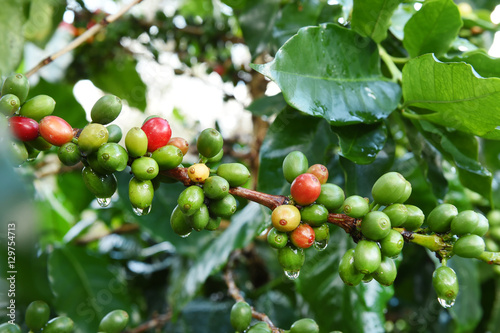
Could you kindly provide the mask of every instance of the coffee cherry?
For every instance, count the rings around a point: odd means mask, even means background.
[[[344,201],[342,205],[342,210],[349,216],[355,218],[361,218],[369,212],[369,206],[368,201],[364,198],[360,196],[356,195],[348,196]]]
[[[374,184],[372,188],[372,196],[375,202],[379,204],[386,205],[393,203],[399,202],[398,200],[405,194],[406,186],[407,186],[406,179],[400,174],[396,172],[388,172],[380,177]]]
[[[212,157],[207,159],[206,162],[208,164],[215,164],[221,161],[223,156],[224,156],[224,149],[221,149],[216,155]]]
[[[154,117],[146,121],[141,128],[147,136],[148,142],[147,151],[152,152],[166,145],[170,139],[172,132],[168,121],[162,118],[158,117]]]
[[[187,216],[192,215],[199,210],[202,205],[204,201],[204,196],[203,191],[200,187],[192,185],[194,186],[190,186],[183,190],[179,196],[177,202],[179,206],[181,211]]]
[[[82,152],[89,154],[98,150],[100,146],[106,143],[108,139],[109,134],[105,126],[95,123],[91,123],[84,127],[78,139],[78,144]]]
[[[278,261],[281,266],[286,272],[293,273],[298,273],[303,265],[305,261],[305,255],[303,249],[288,245],[278,250]]]
[[[254,325],[253,325],[245,332],[248,333],[272,333],[272,331],[270,327],[264,322],[259,322]]]
[[[2,96],[9,94],[13,94],[19,98],[21,104],[25,102],[28,95],[30,86],[27,78],[23,74],[17,73],[19,74],[14,74],[7,77],[4,82],[1,91]]]
[[[476,229],[479,223],[479,215],[475,212],[471,210],[466,210],[461,212],[456,216],[452,219],[450,227],[452,233],[456,235],[462,235],[466,234],[471,233]]]
[[[141,180],[152,180],[157,176],[159,172],[159,168],[157,162],[153,158],[144,156],[136,159],[132,162],[131,166],[131,170],[135,177]]]
[[[300,212],[302,221],[314,227],[319,226],[326,222],[328,218],[328,210],[322,205],[314,204],[309,206],[302,208]]]
[[[64,316],[60,316],[55,318],[54,318],[49,321],[43,330],[44,333],[68,333],[72,332],[74,327],[74,323],[71,318]]]
[[[192,232],[192,228],[188,222],[187,220],[187,216],[183,214],[178,204],[172,212],[170,219],[170,224],[173,231],[177,234],[182,237],[186,237]]]
[[[85,184],[89,191],[94,194],[98,198],[110,198],[115,192],[117,188],[117,182],[116,178],[113,174],[105,175],[97,174],[95,171],[88,167],[84,167],[82,170],[82,177]]]
[[[398,256],[401,252],[403,248],[404,244],[404,239],[402,235],[398,231],[391,229],[388,235],[379,241],[382,255],[388,257],[394,257]]]
[[[42,119],[39,124],[39,132],[42,137],[49,143],[56,146],[61,146],[66,143],[72,140],[74,136],[73,133],[73,129],[70,124],[63,119],[59,117],[55,116],[47,116]]]
[[[348,249],[343,256],[340,261],[339,266],[339,275],[344,283],[350,286],[356,286],[363,280],[364,274],[360,272],[355,268],[354,263],[354,257],[355,249]]]
[[[21,107],[19,111],[20,115],[34,119],[35,121],[39,121],[46,116],[51,115],[55,107],[56,103],[53,98],[47,95],[38,95],[26,101]]]
[[[439,300],[448,304],[453,304],[458,294],[459,289],[457,276],[454,270],[446,266],[441,266],[433,272],[432,280],[433,286],[435,290]]]
[[[305,206],[314,203],[319,196],[321,192],[321,185],[318,179],[313,174],[305,173],[298,176],[294,180],[291,185],[290,192],[295,202],[300,205]]]
[[[127,167],[128,159],[128,154],[126,150],[120,145],[116,143],[106,143],[100,146],[96,154],[97,162],[99,163],[100,167],[105,169],[109,172],[122,171]]]
[[[206,197],[212,199],[216,200],[221,199],[227,195],[229,191],[230,186],[226,179],[219,176],[211,176],[206,179],[203,186],[203,190]]]
[[[281,205],[274,209],[271,216],[272,223],[275,228],[279,231],[284,232],[288,232],[294,230],[300,224],[301,218],[300,212],[296,206],[290,205]]]
[[[252,310],[249,304],[243,301],[239,301],[232,306],[230,314],[230,322],[233,328],[238,332],[242,332],[246,330],[250,324],[252,317]]]
[[[282,248],[287,244],[288,240],[288,236],[285,232],[281,232],[276,229],[275,227],[271,228],[267,235],[267,240],[269,245],[272,247],[277,249]]]
[[[236,212],[237,206],[237,202],[235,198],[230,194],[229,194],[218,200],[211,200],[209,204],[209,210],[212,215],[216,216],[220,216],[224,218],[229,218]]]
[[[396,203],[386,207],[383,211],[389,218],[391,223],[392,228],[393,227],[398,227],[404,224],[408,216],[408,210],[406,206],[400,203]]]
[[[461,257],[468,258],[476,258],[482,254],[485,250],[485,244],[484,240],[479,236],[474,234],[471,234],[460,237],[453,246],[453,250],[455,254]]]
[[[345,195],[343,190],[337,185],[331,183],[321,184],[321,192],[319,196],[315,202],[322,205],[329,211],[335,211],[341,207],[345,199]]]
[[[93,171],[101,175],[105,175],[112,174],[113,172],[106,169],[101,166],[98,160],[97,152],[87,154],[86,159],[87,163]]]
[[[9,118],[9,123],[11,131],[14,137],[22,141],[29,141],[33,140],[37,138],[39,134],[39,124],[33,119],[25,117],[18,116],[14,116]]]
[[[72,166],[77,164],[81,159],[81,153],[79,148],[76,144],[71,142],[67,142],[58,149],[58,157],[61,162],[65,165],[68,166]]]
[[[393,259],[387,257],[383,257],[379,266],[372,274],[373,278],[382,285],[387,286],[392,285],[396,277],[397,273],[397,269]]]
[[[305,318],[298,320],[293,323],[290,328],[290,333],[319,333],[319,327],[317,323],[312,319],[308,318]]]
[[[137,127],[132,127],[127,133],[125,139],[125,145],[129,155],[132,157],[139,157],[144,155],[147,153],[148,145],[148,139],[145,133],[141,128]]]
[[[48,321],[50,317],[50,309],[47,303],[43,301],[39,300],[30,303],[27,308],[25,314],[25,321],[26,325],[30,330],[35,331],[39,330],[45,326]]]
[[[8,95],[3,95],[0,99],[0,113],[1,113],[7,116],[11,116],[12,115],[19,110],[21,104],[19,99],[16,95],[10,94],[6,94]]]
[[[368,274],[372,273],[379,267],[381,260],[381,254],[379,246],[376,242],[365,240],[360,240],[356,246],[354,252],[354,267],[360,272],[364,274]]]
[[[454,217],[458,215],[458,210],[453,204],[441,204],[435,207],[429,214],[427,218],[427,225],[429,226],[430,230],[437,233],[441,233],[449,231],[451,226],[451,222]]]
[[[99,327],[99,332],[112,333],[118,333],[123,331],[127,325],[129,320],[129,316],[127,312],[123,310],[113,310],[104,316],[100,322]]]
[[[210,158],[215,156],[219,153],[223,146],[223,139],[220,133],[216,130],[212,128],[207,128],[201,132],[197,140],[197,149],[200,154],[205,157]]]
[[[37,138],[31,141],[25,143],[36,149],[40,151],[44,151],[48,150],[53,147],[53,145],[46,141],[42,136],[38,136]]]
[[[479,213],[477,213],[479,218],[477,227],[476,227],[472,233],[481,237],[485,235],[488,232],[489,228],[489,222],[487,218],[483,215]]]
[[[106,128],[108,131],[108,142],[118,143],[122,138],[122,132],[121,128],[117,125],[113,124],[106,126]]]
[[[308,161],[306,156],[302,152],[298,151],[291,151],[285,158],[283,162],[282,166],[284,177],[288,183],[292,183],[296,177],[297,177],[301,174],[306,173],[308,169]]]
[[[330,237],[330,230],[328,224],[325,223],[318,227],[313,227],[313,228],[315,235],[315,242],[321,242],[328,241]]]
[[[13,324],[6,322],[7,323],[0,324],[0,332],[5,333],[21,333],[21,329],[20,328],[17,324]]]
[[[214,217],[210,216],[207,225],[205,226],[205,230],[213,231],[218,229],[220,225],[221,221],[221,217]]]
[[[388,235],[391,229],[391,223],[388,216],[384,213],[380,211],[373,211],[368,213],[364,216],[360,226],[361,231],[364,236],[370,239],[374,240],[378,240],[382,239]]]
[[[207,225],[210,219],[208,207],[204,204],[202,204],[199,210],[195,212],[195,213],[191,215],[186,217],[188,225],[193,229],[197,231],[200,231],[204,229]]]
[[[425,217],[425,216],[421,209],[416,206],[412,205],[406,205],[408,212],[408,216],[406,220],[403,224],[402,227],[409,231],[413,231],[416,230],[421,227],[424,221]]]
[[[500,226],[500,210],[496,209],[493,209],[487,213],[486,217],[489,222],[490,225],[493,226]]]
[[[92,122],[101,124],[105,125],[113,121],[117,118],[121,111],[122,107],[122,101],[117,97],[113,95],[105,95],[98,100],[93,106],[91,110],[91,116]]]
[[[24,143],[20,141],[16,140],[12,140],[11,142],[10,140],[8,147],[9,153],[9,157],[10,157],[13,164],[14,165],[18,166],[23,164],[28,159],[29,155],[29,154]]]
[[[315,238],[315,234],[313,228],[306,224],[300,224],[299,226],[290,233],[290,239],[291,241],[296,247],[301,248],[308,248],[314,244]]]
[[[175,168],[179,166],[182,161],[184,156],[182,152],[178,147],[171,145],[167,145],[157,149],[153,152],[151,157],[158,163],[160,170],[167,170]]]
[[[132,177],[129,183],[129,199],[132,206],[137,209],[144,210],[148,209],[152,204],[153,199],[154,195],[154,190],[152,182],[149,180],[141,180],[135,177]]]
[[[210,174],[210,170],[205,164],[201,163],[197,163],[190,166],[187,171],[188,173],[188,177],[194,182],[203,182],[208,178]]]
[[[324,165],[320,164],[314,164],[308,168],[307,173],[311,173],[311,174],[315,175],[321,184],[325,184],[327,182],[329,174],[328,170]]]
[[[169,145],[174,146],[180,149],[183,155],[186,155],[188,151],[189,147],[189,143],[184,138],[178,137],[173,137],[168,141],[167,145]]]
[[[226,179],[231,187],[235,187],[240,186],[246,183],[250,178],[250,173],[247,167],[240,163],[228,163],[220,165],[217,169],[217,175]]]
[[[411,195],[412,191],[412,187],[410,182],[406,180],[405,190],[404,191],[400,198],[397,201],[397,203],[403,203],[407,201]]]

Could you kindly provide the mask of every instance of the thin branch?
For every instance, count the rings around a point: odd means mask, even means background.
[[[104,18],[98,23],[91,27],[60,50],[49,56],[41,61],[34,67],[25,74],[26,77],[30,77],[39,70],[61,56],[67,53],[81,45],[91,37],[95,35],[109,24],[112,23],[122,16],[134,6],[144,0],[133,0],[128,4],[124,5],[117,13],[109,15]]]
[[[162,326],[166,323],[171,320],[172,316],[172,312],[168,311],[167,313],[159,315],[154,317],[150,320],[136,327],[136,328],[125,331],[127,333],[140,333],[146,331],[150,329],[155,328]]]

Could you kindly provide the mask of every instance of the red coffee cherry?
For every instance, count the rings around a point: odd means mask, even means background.
[[[33,119],[26,117],[18,116],[14,116],[9,118],[9,122],[11,131],[14,136],[18,139],[22,141],[29,141],[33,140],[37,138],[39,133],[39,124]]]
[[[294,245],[299,248],[308,248],[314,244],[315,238],[315,234],[313,228],[306,224],[300,224],[296,229],[291,232],[290,237],[291,240]]]
[[[146,121],[141,128],[145,133],[148,139],[148,146],[147,150],[150,152],[154,152],[155,150],[164,146],[168,143],[171,137],[172,133],[170,126],[167,120],[159,117],[155,117]]]
[[[321,184],[325,184],[327,182],[329,174],[328,170],[325,165],[319,164],[315,164],[311,166],[310,166],[306,173],[311,173],[317,177]]]
[[[321,184],[317,177],[309,173],[305,173],[300,175],[292,182],[291,187],[291,194],[296,203],[303,206],[308,205],[314,203],[319,196],[321,192]]]
[[[57,116],[46,116],[40,121],[39,128],[40,135],[48,142],[56,146],[61,146],[66,143],[73,139],[73,129],[70,124],[63,119]]]

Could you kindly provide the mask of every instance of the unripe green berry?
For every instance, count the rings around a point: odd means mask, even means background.
[[[366,214],[361,222],[360,229],[363,235],[368,238],[374,240],[378,240],[382,239],[388,235],[391,229],[391,223],[389,217],[384,213],[380,211],[371,211]]]
[[[458,215],[458,210],[454,205],[445,203],[437,206],[430,212],[427,218],[427,224],[431,231],[435,232],[440,233],[446,232],[450,230],[451,222],[454,217]]]
[[[349,216],[355,218],[360,218],[369,212],[369,206],[368,201],[364,198],[357,195],[353,195],[348,197],[343,201],[342,210]]]
[[[292,183],[295,178],[301,174],[306,173],[308,169],[308,161],[306,156],[302,152],[298,151],[291,151],[285,158],[282,165],[284,177],[288,183]]]
[[[452,219],[450,227],[452,233],[456,235],[463,235],[468,233],[472,233],[477,227],[479,223],[479,215],[475,212],[471,210],[467,210],[461,212],[456,216]]]
[[[356,246],[354,253],[354,267],[360,272],[364,274],[368,274],[372,273],[379,267],[381,260],[381,254],[379,246],[376,242],[365,240],[360,240]]]
[[[456,241],[453,247],[453,250],[456,255],[466,258],[476,258],[480,256],[485,250],[485,244],[484,240],[479,236],[474,234],[470,234],[461,237]]]

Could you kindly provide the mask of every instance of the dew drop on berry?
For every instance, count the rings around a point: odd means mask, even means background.
[[[111,202],[111,198],[96,198],[96,200],[100,207],[108,207]]]
[[[182,238],[187,238],[191,233],[190,231],[189,233],[182,235],[179,236]]]
[[[284,273],[288,279],[293,280],[297,279],[299,277],[300,271],[296,270],[298,271],[292,271],[284,270]]]
[[[151,205],[143,209],[135,207],[133,207],[133,211],[136,215],[141,216],[146,215],[150,213],[152,205],[151,207]]]
[[[328,240],[326,238],[325,240],[317,241],[315,241],[313,245],[316,250],[321,251],[325,250],[327,248],[328,244]]]
[[[443,308],[448,308],[452,307],[455,303],[455,300],[447,300],[440,298],[438,298],[438,301]]]

